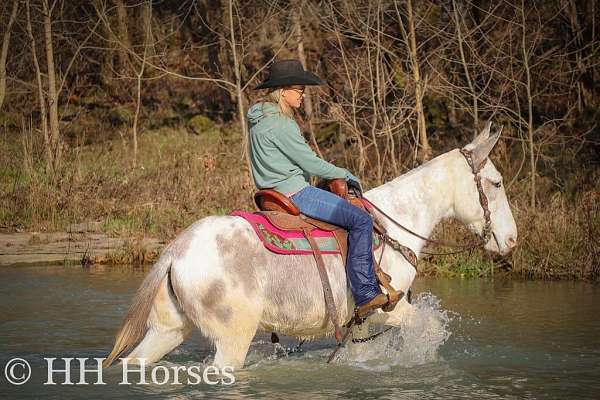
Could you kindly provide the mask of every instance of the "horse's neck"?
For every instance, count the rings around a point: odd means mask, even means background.
[[[440,156],[429,162],[385,184],[375,188],[365,193],[365,197],[402,225],[425,237],[429,237],[436,225],[442,220],[453,216],[453,184],[452,163],[456,156],[455,150]],[[383,215],[381,218],[390,236],[415,251],[418,255],[425,244],[424,240],[418,238],[390,222]]]

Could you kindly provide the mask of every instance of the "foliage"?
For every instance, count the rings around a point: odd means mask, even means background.
[[[264,94],[251,89],[265,76],[266,65],[274,59],[305,57],[308,68],[323,78],[327,85],[307,90],[313,106],[302,125],[325,158],[352,170],[367,186],[379,184],[415,167],[422,145],[419,136],[422,121],[434,156],[467,142],[488,117],[505,129],[492,157],[504,176],[520,233],[519,246],[509,261],[491,260],[476,251],[471,259],[460,256],[435,259],[436,268],[425,262],[424,272],[438,271],[463,277],[486,276],[498,270],[529,277],[598,279],[598,209],[600,141],[598,34],[599,7],[593,2],[455,1],[441,2],[301,1],[273,1],[117,2],[56,0],[48,13],[46,0],[0,3],[0,31],[6,47],[6,95],[0,107],[0,223],[4,229],[61,230],[73,222],[100,220],[105,231],[121,235],[170,237],[199,217],[251,206],[252,183],[244,156],[247,139],[242,111]],[[13,3],[19,6],[9,39],[6,30]],[[139,140],[139,152],[133,157],[133,131]],[[52,98],[50,80],[56,80],[57,98]],[[52,38],[54,52],[48,55],[48,38]],[[55,74],[51,74],[47,60],[54,60]],[[54,120],[53,106],[58,106],[58,124]],[[440,233],[456,237],[455,228]]]

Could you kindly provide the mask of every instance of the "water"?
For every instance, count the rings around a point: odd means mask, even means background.
[[[600,286],[579,282],[468,281],[418,278],[414,284],[416,315],[402,327],[389,331],[365,347],[350,347],[340,353],[333,365],[324,363],[334,346],[331,339],[314,341],[303,346],[303,351],[285,356],[275,350],[266,334],[257,335],[250,349],[246,368],[235,372],[235,383],[231,385],[186,384],[178,385],[119,385],[123,375],[118,367],[105,370],[103,378],[107,385],[43,385],[47,378],[46,357],[104,357],[111,348],[115,332],[145,272],[137,269],[94,267],[51,267],[0,268],[0,398],[164,398],[288,398],[293,399],[337,397],[345,398],[432,399],[436,398],[517,399],[600,398]],[[167,368],[207,367],[214,353],[212,345],[196,334],[157,365]],[[23,358],[32,365],[32,378],[22,386],[9,385],[4,374],[5,365],[14,357]],[[282,338],[283,347],[293,347],[296,343],[292,338]],[[73,367],[72,380],[78,382],[79,372]],[[58,373],[54,380],[60,383],[64,376]],[[91,384],[95,375],[86,377]]]

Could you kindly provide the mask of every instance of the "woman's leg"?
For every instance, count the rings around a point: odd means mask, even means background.
[[[369,214],[336,195],[330,192],[310,186],[291,196],[292,201],[296,204],[302,213],[313,218],[321,220],[346,228],[349,232],[348,241],[347,274],[354,300],[357,306],[365,304],[381,293],[380,289],[375,276],[373,265],[372,243],[373,221]]]

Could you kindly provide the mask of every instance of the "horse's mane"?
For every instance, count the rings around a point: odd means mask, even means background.
[[[452,150],[445,153],[441,154],[434,158],[406,172],[388,182],[400,183],[405,180],[409,179],[426,168],[432,167],[434,165],[444,160],[452,154],[455,150]]]

